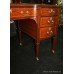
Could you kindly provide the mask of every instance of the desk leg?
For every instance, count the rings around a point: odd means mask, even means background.
[[[36,51],[35,49],[36,53],[35,51],[36,55],[36,59],[38,62],[39,58],[39,51],[40,45],[40,41],[35,41],[35,45]]]
[[[54,55],[55,51],[57,43],[57,36],[55,36],[51,38],[51,50]]]
[[[21,30],[19,25],[19,21],[18,20],[16,25],[17,27],[17,33],[20,46],[22,45],[21,33]]]
[[[58,26],[55,26],[53,29],[54,34],[53,35],[51,39],[51,50],[54,55],[56,48],[56,47],[58,43]]]

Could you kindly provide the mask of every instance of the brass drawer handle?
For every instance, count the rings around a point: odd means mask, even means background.
[[[49,19],[48,22],[49,23],[50,23]]]
[[[49,27],[49,31],[51,31],[51,27]]]
[[[52,8],[51,11],[52,13],[56,13],[55,12]]]
[[[50,20],[53,24],[54,22],[54,21],[52,17],[50,17]]]
[[[50,21],[54,18],[50,17]]]
[[[53,31],[50,31],[50,35],[53,35]]]
[[[47,31],[48,36],[49,34],[52,35],[53,33],[53,31],[49,31],[51,32]]]
[[[49,34],[49,31],[47,31],[47,34]]]
[[[51,13],[51,11],[47,11],[50,13]]]
[[[30,13],[28,12],[30,11],[26,11],[26,14]]]
[[[50,28],[49,26],[49,30],[52,35],[53,33],[51,26]]]
[[[23,11],[19,12],[22,14],[23,14]]]
[[[55,13],[56,12],[52,9],[47,12],[51,13]]]
[[[53,23],[54,23],[53,19],[52,22]]]
[[[55,13],[54,9],[53,12],[54,13]]]
[[[53,33],[53,31],[49,31],[52,33]]]

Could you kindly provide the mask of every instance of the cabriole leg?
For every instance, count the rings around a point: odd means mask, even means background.
[[[22,41],[21,34],[21,30],[19,24],[20,24],[19,21],[16,21],[16,26],[17,28],[16,29],[18,37],[20,47],[22,45]]]
[[[53,37],[51,39],[51,50],[54,55],[55,51],[57,43],[57,36]]]

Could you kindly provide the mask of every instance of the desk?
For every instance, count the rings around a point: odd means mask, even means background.
[[[60,7],[58,6],[53,5],[41,4],[11,4],[10,7],[10,20],[19,20],[18,23],[19,31],[19,35],[20,45],[22,44],[21,37],[21,31],[27,34],[33,38],[34,40],[35,38],[35,44],[36,48],[35,46],[36,52],[36,59],[39,60],[39,52],[40,48],[39,50],[40,41],[44,39],[47,39],[52,37],[52,41],[51,46],[52,51],[54,54],[56,44],[57,42],[58,28],[59,21],[60,11]]]

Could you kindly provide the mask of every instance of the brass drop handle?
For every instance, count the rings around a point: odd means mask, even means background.
[[[50,21],[53,23],[54,23],[53,19],[54,18],[50,17]]]
[[[54,13],[55,13],[54,9],[53,12]]]
[[[56,12],[52,9],[48,11],[50,12],[48,13],[54,13]]]
[[[23,11],[19,12],[22,14],[23,14]]]
[[[49,31],[47,31],[47,34],[49,34]]]
[[[50,9],[48,12],[51,13]]]
[[[53,31],[50,31],[50,35],[53,35]]]
[[[51,27],[49,27],[49,31],[51,31]]]
[[[52,8],[51,11],[52,13],[56,13],[55,12]]]
[[[53,23],[54,23],[53,19],[52,22]]]
[[[30,13],[28,12],[30,11],[26,11],[26,14]]]
[[[53,34],[52,28],[50,26],[49,28],[50,34]]]
[[[52,33],[53,33],[53,31],[49,31]]]
[[[50,17],[50,22],[52,19],[52,17]]]
[[[50,23],[49,19],[48,22],[49,23]]]
[[[49,10],[49,13],[52,13],[53,11],[53,9]]]

